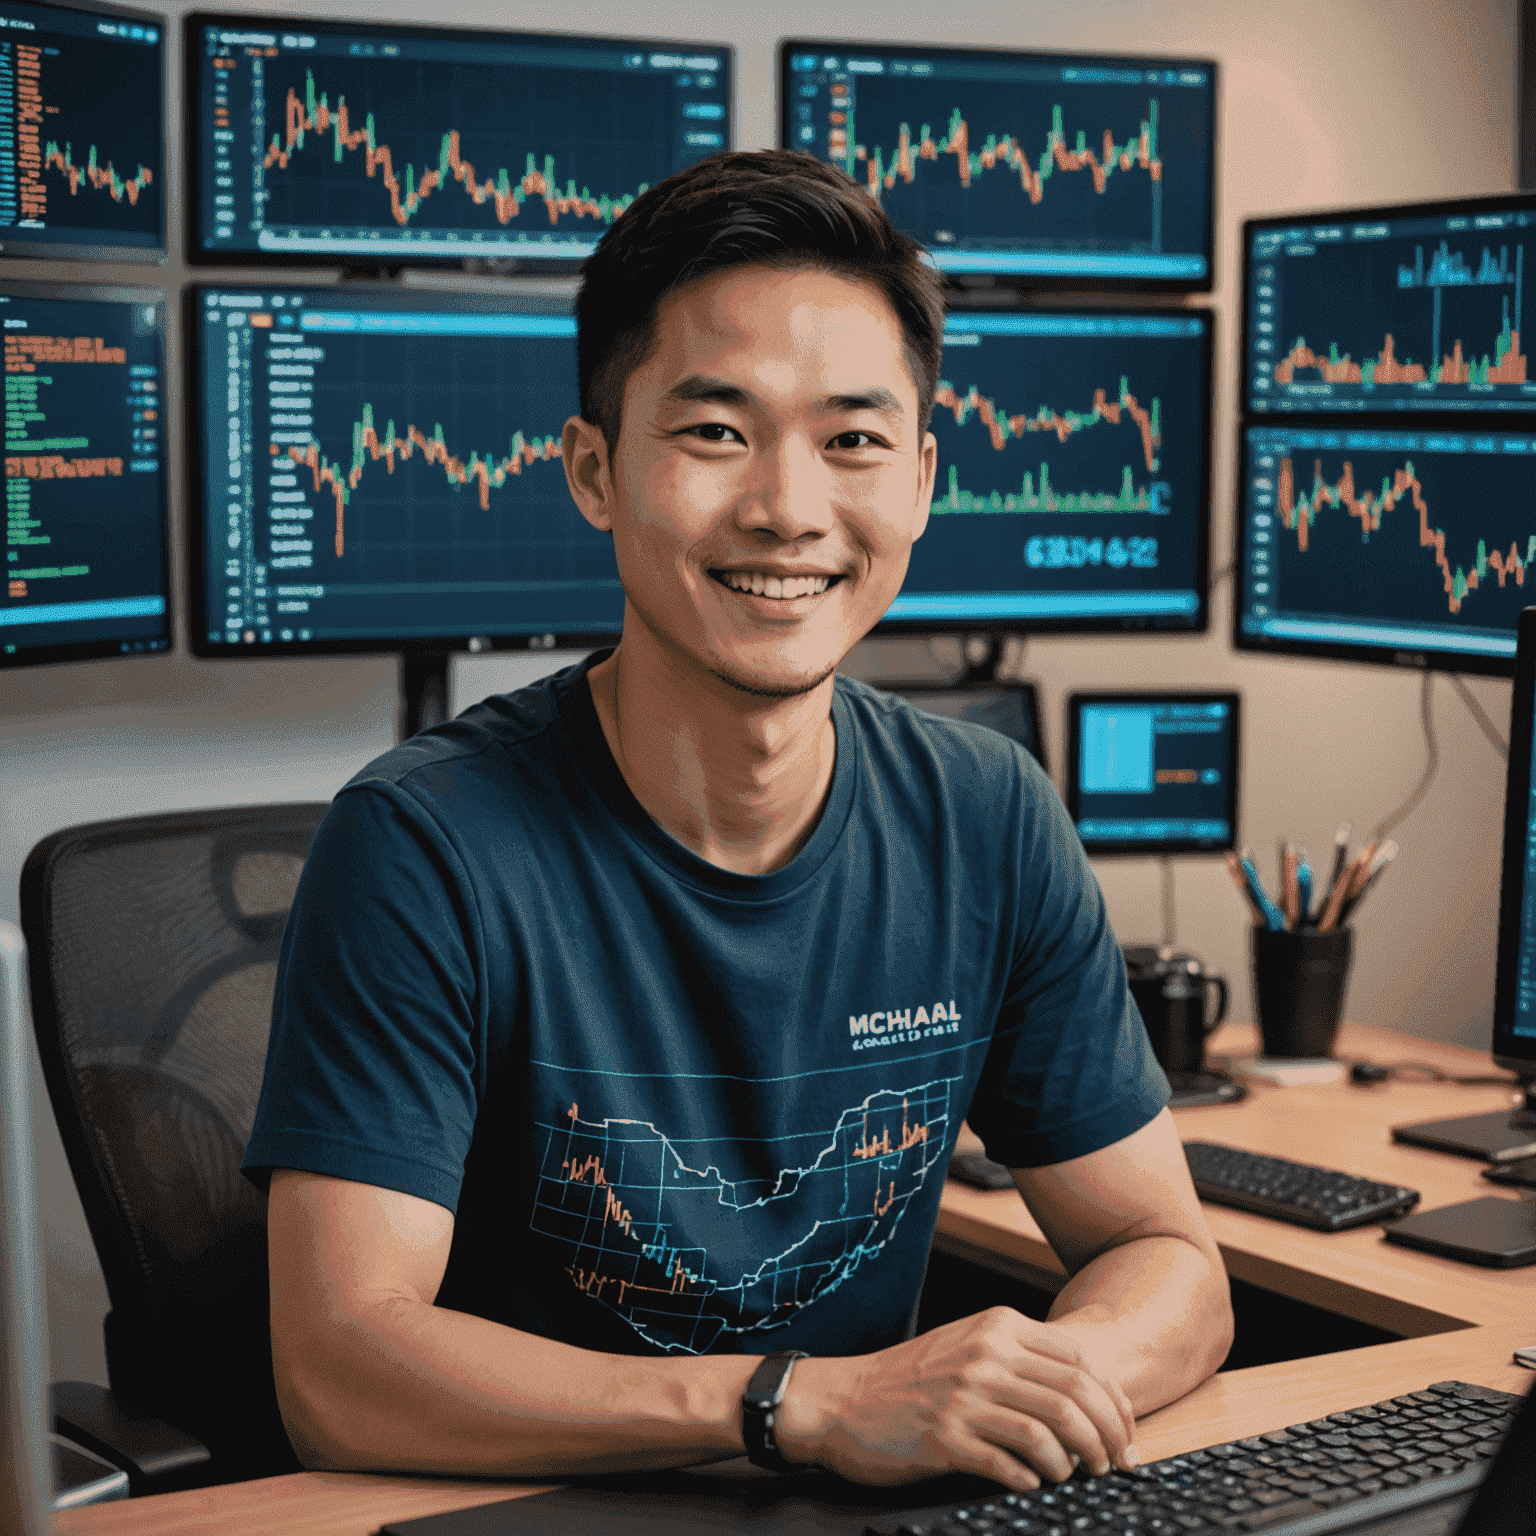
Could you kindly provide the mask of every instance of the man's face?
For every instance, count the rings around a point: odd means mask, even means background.
[[[677,661],[702,668],[736,687],[769,696],[801,693],[818,684],[884,613],[904,580],[911,545],[926,525],[935,471],[936,440],[918,429],[918,392],[905,357],[899,321],[879,290],[821,270],[778,271],[754,266],[693,283],[661,303],[654,351],[626,383],[620,440],[606,472],[571,464],[573,490],[589,522],[611,529],[627,601],[625,637],[638,622]]]

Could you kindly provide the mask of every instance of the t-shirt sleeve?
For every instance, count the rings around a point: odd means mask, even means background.
[[[1017,840],[1018,920],[1011,974],[990,1050],[968,1118],[994,1160],[1010,1167],[1035,1167],[1070,1160],[1110,1145],[1146,1125],[1168,1101],[1169,1089],[1127,985],[1122,952],[1109,923],[1104,899],[1072,824],[1052,785],[1032,763],[1026,763],[1022,786],[1021,834]]]
[[[479,1004],[477,914],[455,850],[428,815],[398,785],[375,782],[343,790],[320,827],[300,881],[280,952],[265,1076],[242,1171],[264,1190],[274,1168],[291,1168],[399,1190],[455,1210],[481,1089],[476,1023]]]

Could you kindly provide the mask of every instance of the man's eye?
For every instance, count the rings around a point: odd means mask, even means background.
[[[873,445],[876,441],[870,434],[860,431],[849,431],[838,435],[831,440],[830,447],[843,450],[850,450]]]
[[[717,443],[732,441],[737,435],[733,429],[721,423],[706,423],[688,429],[690,433],[705,441]]]

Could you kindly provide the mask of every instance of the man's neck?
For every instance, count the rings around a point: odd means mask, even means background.
[[[808,693],[785,698],[757,698],[713,676],[698,677],[631,633],[617,652],[589,670],[587,682],[612,756],[640,805],[672,837],[708,862],[739,874],[765,874],[789,862],[810,837],[830,788],[837,749],[830,711],[834,683],[831,676]]]

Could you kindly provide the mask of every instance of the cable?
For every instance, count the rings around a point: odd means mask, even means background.
[[[1415,810],[1428,791],[1439,765],[1439,751],[1434,729],[1431,699],[1433,673],[1425,671],[1422,678],[1421,715],[1427,758],[1423,774],[1418,784],[1405,801],[1381,821],[1371,833],[1371,841],[1379,842]]]
[[[1358,1085],[1391,1079],[1445,1083],[1466,1086],[1496,1086],[1519,1089],[1520,1079],[1512,1075],[1461,1075],[1450,1073],[1426,1063],[1417,1062],[1379,1063],[1366,1060],[1357,1060],[1350,1063],[1350,1080]]]
[[[1496,752],[1507,762],[1509,747],[1506,741],[1459,674],[1450,674],[1450,680]]]

